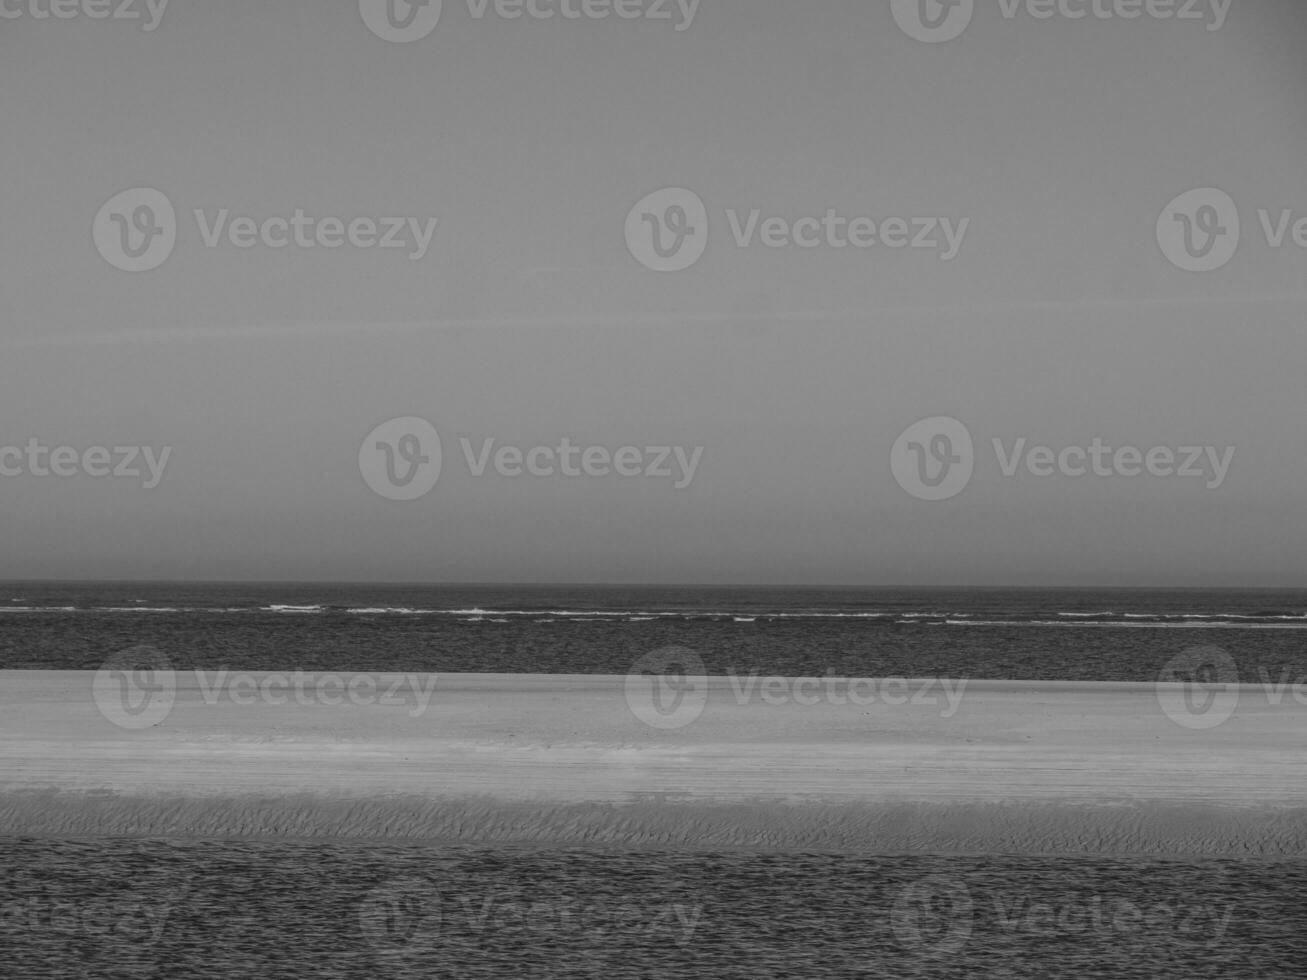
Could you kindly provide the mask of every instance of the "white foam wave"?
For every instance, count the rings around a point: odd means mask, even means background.
[[[1033,620],[950,620],[945,621],[945,625],[956,626],[1050,627],[1073,628],[1140,629],[1229,629],[1240,630],[1273,629],[1294,630],[1307,629],[1307,623],[1231,623],[1227,621],[1175,622],[1152,621],[1148,622],[1076,622]]]
[[[179,607],[155,607],[132,606],[128,607],[105,607],[93,611],[108,612],[151,613],[164,613],[179,612],[183,610]]]

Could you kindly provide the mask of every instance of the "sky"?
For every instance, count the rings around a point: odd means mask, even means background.
[[[0,469],[0,578],[975,585],[1307,586],[1307,222],[1307,6],[1268,0],[1193,3],[1198,19],[1159,16],[1183,5],[1125,0],[963,3],[931,40],[908,2],[704,0],[696,6],[625,0],[626,20],[602,0],[536,0],[547,19],[465,0],[414,8],[381,0],[173,0],[99,19],[96,0],[69,0],[58,18],[47,0],[0,0]]]

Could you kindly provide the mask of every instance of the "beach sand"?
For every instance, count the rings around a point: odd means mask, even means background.
[[[1187,729],[1164,714],[1152,684],[1037,682],[908,682],[904,689],[862,685],[856,704],[845,686],[745,685],[740,678],[710,677],[701,714],[682,727],[656,729],[635,716],[621,676],[495,675],[372,675],[358,686],[357,703],[324,704],[309,674],[297,702],[290,675],[257,674],[232,698],[229,683],[211,704],[196,674],[178,672],[175,702],[165,718],[146,730],[126,730],[107,721],[92,697],[93,671],[0,671],[0,832],[8,836],[313,837],[891,853],[996,853],[1258,856],[1307,856],[1307,707],[1286,694],[1276,705],[1260,689],[1244,691],[1230,720],[1209,730]],[[253,696],[254,683],[265,684],[270,697]]]

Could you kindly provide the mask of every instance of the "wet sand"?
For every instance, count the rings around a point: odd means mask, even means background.
[[[911,681],[901,688],[866,683],[852,691],[822,679],[804,686],[710,677],[701,713],[682,727],[654,728],[637,716],[621,677],[537,675],[373,675],[356,684],[355,704],[330,685],[324,701],[316,679],[264,674],[214,695],[218,674],[178,673],[175,702],[157,725],[133,731],[107,721],[92,697],[92,671],[0,671],[0,825],[6,835],[129,836],[316,836],[677,847],[835,850],[859,853],[957,852],[1307,856],[1307,708],[1287,695],[1274,705],[1260,689],[1246,689],[1228,722],[1207,730],[1186,729],[1161,710],[1153,684]]]

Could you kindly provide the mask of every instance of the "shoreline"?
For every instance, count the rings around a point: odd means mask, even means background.
[[[34,792],[0,793],[0,839],[245,840],[259,842],[464,846],[695,852],[832,853],[856,857],[903,855],[994,856],[1201,860],[1307,860],[1303,837],[1307,807],[1244,808],[1226,807],[1003,805],[777,804],[769,800],[750,804],[657,803],[536,805],[479,800],[434,801],[408,797],[369,801],[322,797],[219,797],[204,799],[93,793]]]
[[[1248,690],[1224,724],[1205,730],[1186,729],[1162,711],[1154,684],[970,680],[957,699],[916,702],[768,701],[720,677],[708,678],[700,713],[680,727],[659,729],[638,718],[626,676],[433,674],[426,703],[417,696],[391,704],[249,703],[204,691],[190,672],[178,672],[167,715],[146,729],[128,730],[111,723],[92,698],[93,671],[0,671],[0,824],[6,837],[25,836],[372,840],[687,849],[809,850],[848,853],[971,853],[1276,858],[1307,857],[1307,763],[1300,749],[1305,708],[1289,696],[1274,704]],[[385,686],[407,675],[367,675]],[[259,672],[254,682],[287,676]]]

